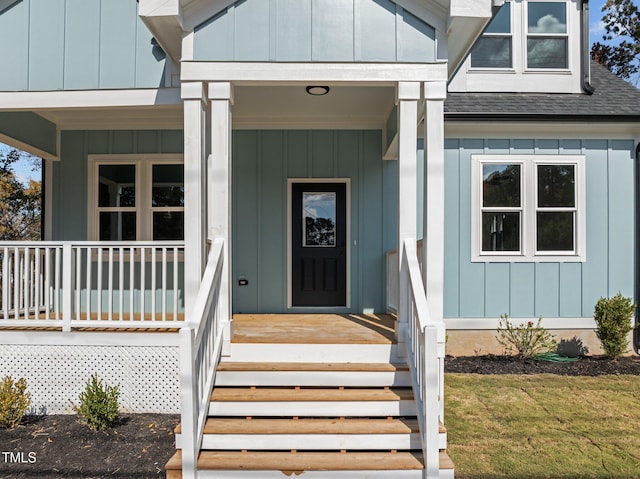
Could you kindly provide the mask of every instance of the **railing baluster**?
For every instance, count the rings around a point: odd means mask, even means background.
[[[14,279],[14,302],[13,306],[14,310],[14,317],[17,321],[19,319],[20,297],[20,252],[17,246],[14,250],[14,263],[13,267]]]
[[[141,247],[140,252],[140,308],[141,320],[144,321],[145,319],[145,311],[146,281],[146,251],[145,247]]]
[[[22,305],[24,309],[24,319],[27,320],[30,318],[29,310],[30,304],[30,299],[29,295],[30,289],[30,250],[27,246],[24,250],[24,261],[23,274],[23,282]]]
[[[36,247],[34,255],[35,264],[34,279],[34,319],[38,320],[40,316],[40,312],[41,306],[40,302],[41,300],[41,287],[42,283],[41,278],[41,257],[40,248]]]
[[[156,248],[152,246],[151,251],[151,315],[152,321],[156,321]]]
[[[162,296],[161,294],[162,300],[162,321],[167,321],[167,260],[167,248],[163,246],[162,251]]]
[[[2,269],[2,313],[5,320],[8,320],[9,316],[9,311],[10,307],[9,302],[10,293],[9,288],[9,277],[10,273],[9,268],[9,250],[6,246],[3,250]]]
[[[92,259],[91,259],[93,248],[89,247],[86,248],[86,277],[87,275],[86,284],[86,310],[87,320],[92,320],[91,309],[91,300],[92,288],[91,290],[92,282]]]
[[[102,321],[102,311],[103,279],[103,248],[99,246],[97,249],[97,299],[96,297],[97,319]]]
[[[109,262],[108,271],[109,275],[108,282],[108,292],[107,296],[108,304],[108,320],[111,321],[113,320],[113,247],[109,247]]]
[[[129,258],[129,306],[130,316],[129,320],[132,321],[135,319],[134,314],[134,303],[135,281],[135,247],[131,246],[129,250],[130,251]]]
[[[47,247],[45,250],[45,257],[44,259],[45,263],[44,294],[45,298],[44,301],[44,305],[45,319],[50,319],[51,297],[51,268],[50,264],[51,258],[51,248]]]
[[[173,251],[173,321],[178,321],[178,248],[174,246]]]
[[[75,309],[75,320],[81,320],[81,301],[82,279],[82,249],[79,245],[73,249],[75,249],[75,268],[76,272],[75,281],[75,289],[76,293],[75,296],[76,300]]]
[[[124,250],[121,246],[119,249],[119,298],[118,302],[119,314],[119,321],[123,321],[124,319],[123,313],[124,305]]]
[[[61,266],[63,249],[57,247],[55,254],[54,277],[55,288],[54,291],[55,313],[55,319],[60,322],[61,318],[63,306],[61,304],[62,299],[61,296],[61,291],[62,287],[61,280],[62,270]]]

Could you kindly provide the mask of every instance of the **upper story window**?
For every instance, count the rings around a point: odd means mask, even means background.
[[[472,253],[474,261],[584,261],[585,243],[585,213],[583,157],[562,155],[472,155]]]
[[[513,62],[513,55],[511,3],[506,2],[500,9],[496,15],[489,24],[482,35],[475,44],[471,52],[471,68],[512,68]]]
[[[93,157],[90,182],[89,237],[102,241],[169,240],[182,240],[184,236],[184,176],[182,160],[156,157],[144,158],[143,157]]]
[[[536,69],[540,68],[559,69],[568,69],[568,39],[567,16],[567,3],[563,2],[557,2],[542,1],[538,2],[528,1],[527,6],[527,51],[526,62],[527,68]]]

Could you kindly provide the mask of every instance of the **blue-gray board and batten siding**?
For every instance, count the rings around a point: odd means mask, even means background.
[[[619,292],[634,298],[634,142],[630,140],[530,140],[450,139],[446,141],[445,164],[445,201],[446,209],[445,232],[445,318],[497,318],[505,312],[513,317],[592,317],[595,304],[600,297],[612,296]],[[581,263],[541,262],[533,263],[471,262],[471,158],[472,154],[572,154],[585,155],[586,191],[586,261]]]
[[[303,61],[362,62],[433,62],[436,57],[435,29],[390,0],[240,0],[196,28],[194,38],[194,61],[280,61],[284,62]]]
[[[382,161],[382,140],[380,131],[312,131],[243,130],[234,132],[233,141],[233,281],[234,285],[233,312],[253,312],[276,313],[296,310],[287,310],[287,179],[350,178],[350,249],[351,283],[350,308],[334,308],[335,312],[384,311],[386,277],[384,252],[396,246],[397,162]],[[237,286],[240,277],[248,279],[248,286]]]
[[[74,90],[97,89],[159,88],[164,84],[165,55],[163,51],[152,43],[152,35],[137,15],[137,2],[130,0],[18,0],[0,13],[0,63],[7,74],[0,76],[0,91]]]

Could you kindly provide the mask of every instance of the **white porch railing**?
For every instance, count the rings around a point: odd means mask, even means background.
[[[61,327],[65,332],[75,328],[176,328],[183,315],[183,242],[158,241],[152,242],[0,242],[0,326],[22,327]]]
[[[209,253],[207,264],[190,319],[180,331],[181,390],[182,464],[183,479],[194,479],[197,474],[197,460],[203,437],[204,428],[208,413],[211,393],[215,378],[215,373],[221,354],[225,327],[227,327],[229,318],[225,318],[221,298],[222,275],[224,258],[224,243],[222,239],[215,239]]]
[[[410,304],[410,313],[408,318],[399,318],[406,327],[406,343],[408,360],[417,408],[425,465],[424,477],[433,478],[439,477],[439,419],[442,415],[444,342],[445,331],[443,322],[434,322],[430,317],[425,290],[422,278],[415,240],[406,240],[404,244],[401,272],[407,277],[408,290],[400,293],[406,295],[406,304]],[[398,275],[397,266],[392,269]]]
[[[396,249],[386,252],[386,271],[387,277],[386,300],[387,310],[393,313],[397,313],[398,304],[397,303],[399,282],[398,273],[398,253]],[[418,239],[417,244],[417,253],[420,269],[422,269],[422,249],[423,241]]]

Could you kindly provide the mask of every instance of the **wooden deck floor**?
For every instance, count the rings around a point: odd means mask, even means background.
[[[288,343],[319,344],[390,344],[395,342],[395,317],[387,314],[237,314],[232,317],[234,321],[232,342],[241,343],[275,343],[284,344]]]

